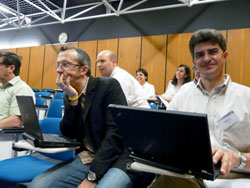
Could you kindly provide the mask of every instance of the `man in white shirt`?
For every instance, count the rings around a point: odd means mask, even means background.
[[[5,51],[0,51],[0,129],[5,128],[18,128],[22,123],[19,108],[16,99],[16,95],[26,95],[33,96],[34,101],[36,99],[32,90],[25,82],[20,79],[19,75],[21,63],[21,58],[16,54],[11,52]],[[1,151],[0,156],[0,160],[6,159],[12,157],[12,143],[17,138],[12,134],[5,134],[0,131],[0,145]]]
[[[108,50],[104,50],[99,53],[97,57],[97,67],[102,77],[111,77],[117,79],[120,84],[125,95],[127,100],[128,106],[138,107],[149,108],[149,105],[146,98],[144,97],[142,87],[133,76],[123,69],[119,68],[117,65],[117,58],[115,54],[112,51]]]
[[[171,102],[168,108],[169,110],[186,111],[191,112],[206,113],[208,116],[209,129],[213,155],[214,164],[221,160],[221,166],[220,171],[222,175],[222,178],[250,178],[250,108],[250,88],[236,83],[232,82],[229,75],[224,74],[223,69],[227,59],[228,53],[226,50],[226,41],[222,34],[215,30],[211,29],[206,29],[202,30],[199,30],[192,35],[189,46],[193,61],[200,73],[201,77],[197,84],[176,95]],[[166,177],[161,177],[155,187],[163,187],[164,183],[170,182],[174,178]],[[184,179],[178,180],[175,177],[175,187],[179,187],[180,182],[189,181]],[[198,186],[194,183],[191,187],[200,187],[201,185]],[[239,173],[232,172],[232,170],[238,171]]]
[[[19,75],[21,64],[21,59],[17,54],[10,52],[4,51],[0,51],[0,107],[0,128],[16,128],[20,126],[22,121],[21,120],[19,108],[16,100],[16,96],[19,95],[27,95],[32,96],[35,100],[34,94],[32,90],[25,82],[20,79]]]

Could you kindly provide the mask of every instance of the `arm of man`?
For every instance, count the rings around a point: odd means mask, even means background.
[[[16,115],[13,115],[9,116],[10,117],[4,119],[0,121],[0,128],[17,128],[21,125],[22,121],[20,116]]]
[[[218,161],[221,161],[221,168],[220,170],[222,174],[223,175],[225,176],[229,174],[229,173],[232,169],[233,168],[237,167],[240,165],[241,161],[239,157],[237,152],[228,152],[215,148],[217,149],[213,149],[213,156],[214,164],[217,164]],[[243,153],[247,160],[246,166],[242,169],[243,171],[250,172],[250,153]]]
[[[113,79],[110,79],[107,86],[106,87],[105,95],[103,99],[104,109],[102,110],[104,113],[103,117],[105,122],[103,122],[105,127],[105,134],[103,140],[102,140],[98,149],[95,154],[95,157],[90,167],[90,171],[94,172],[97,176],[102,177],[110,167],[116,163],[118,158],[120,158],[124,151],[124,146],[122,138],[119,134],[117,125],[115,123],[111,113],[108,107],[109,104],[116,104],[127,105],[125,96],[117,80]],[[103,82],[102,85],[104,85]]]

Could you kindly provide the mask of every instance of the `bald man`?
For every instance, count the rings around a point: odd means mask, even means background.
[[[117,58],[115,54],[112,51],[108,50],[104,50],[99,53],[97,57],[97,67],[102,77],[111,77],[117,79],[120,84],[125,95],[127,100],[128,106],[138,107],[149,108],[149,105],[146,98],[144,97],[142,87],[134,77],[126,71],[122,69],[117,66]]]

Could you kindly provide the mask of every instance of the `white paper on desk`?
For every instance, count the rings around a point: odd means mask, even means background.
[[[57,148],[43,148],[35,147],[26,141],[24,140],[23,140],[13,143],[13,146],[18,148],[29,149],[27,150],[32,150],[40,152],[49,153],[55,153],[67,151],[72,150],[79,148],[80,147],[73,147]]]
[[[168,102],[160,96],[157,97],[159,97],[161,101],[166,107],[167,108],[169,104],[169,102]]]

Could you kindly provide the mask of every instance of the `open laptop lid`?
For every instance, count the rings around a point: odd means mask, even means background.
[[[25,133],[23,133],[23,136],[28,142],[36,147],[41,147],[46,148],[53,147],[51,148],[62,147],[72,147],[79,146],[82,144],[81,143],[62,136],[56,135],[46,135],[53,140],[49,141],[44,139],[45,134],[42,134],[37,115],[36,113],[34,104],[33,99],[31,96],[16,96],[20,111],[23,123],[24,123]],[[62,138],[64,139],[58,139],[60,138],[58,137]]]
[[[37,115],[35,109],[33,98],[32,96],[16,96],[20,111],[22,119],[26,133],[27,133],[37,139],[43,141],[43,138],[39,123]]]
[[[183,112],[161,110],[137,108],[111,104],[113,105],[109,105],[111,112],[119,128],[120,133],[123,137],[124,141],[132,155],[141,158],[163,165],[169,169],[181,173],[193,174],[194,176],[209,179],[215,179],[214,170],[208,126],[206,114]]]

